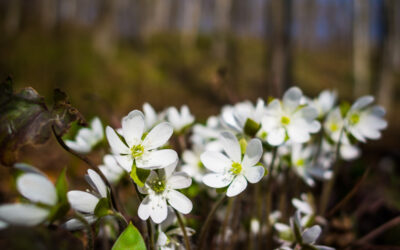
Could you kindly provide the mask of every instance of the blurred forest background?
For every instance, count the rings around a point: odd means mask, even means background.
[[[400,148],[400,117],[398,113],[400,106],[400,1],[390,0],[169,0],[0,0],[0,76],[3,80],[9,75],[13,76],[16,89],[32,85],[42,96],[51,97],[54,88],[58,87],[67,92],[72,102],[88,119],[98,114],[106,124],[117,125],[121,117],[134,108],[141,109],[143,102],[149,102],[159,111],[168,106],[187,104],[200,122],[209,115],[217,114],[222,105],[246,99],[254,100],[258,97],[279,96],[291,85],[298,85],[307,95],[315,96],[323,89],[337,89],[340,98],[351,101],[362,95],[371,94],[387,109],[389,126],[381,140],[372,142],[364,147],[364,157],[344,170],[342,192],[338,191],[337,197],[344,197],[346,189],[350,190],[367,165],[374,165],[368,182],[350,209],[349,218],[357,217],[357,225],[340,220],[338,234],[350,231],[353,238],[365,234],[400,212],[400,172],[399,168]],[[63,166],[79,164],[62,152],[53,141],[39,150],[26,149],[29,161],[46,171],[58,172]],[[1,168],[1,200],[8,200],[13,194]],[[397,238],[386,239],[387,235],[377,240],[389,244],[400,244]],[[395,234],[399,235],[400,230],[397,226]],[[53,166],[56,159],[57,169]]]

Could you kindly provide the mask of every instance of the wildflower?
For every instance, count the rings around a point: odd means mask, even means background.
[[[99,118],[95,117],[91,122],[91,124],[90,128],[84,128],[80,129],[76,137],[75,136],[75,141],[67,140],[65,142],[68,147],[75,151],[80,153],[85,154],[89,153],[95,146],[103,140],[104,136],[103,127],[101,122]]]
[[[23,226],[34,226],[44,222],[46,219],[50,219],[51,214],[54,210],[59,200],[56,189],[52,182],[45,176],[37,173],[24,173],[18,177],[16,182],[19,193],[30,202],[25,203],[5,204],[0,206],[0,220],[7,225],[8,224]]]
[[[366,142],[366,139],[378,139],[382,136],[380,131],[387,127],[387,122],[382,118],[385,114],[385,110],[380,106],[371,106],[371,104],[375,99],[371,96],[365,96],[356,100],[347,113],[345,119],[345,126],[348,132],[352,134],[356,139],[362,142]]]
[[[178,111],[175,107],[171,107],[167,109],[167,119],[171,124],[174,129],[174,131],[178,133],[181,132],[187,127],[193,123],[195,119],[193,115],[191,114],[189,109],[188,106],[184,105],[180,108],[180,114]]]
[[[302,143],[307,142],[310,138],[310,133],[315,133],[319,131],[320,127],[320,123],[315,120],[319,114],[316,109],[309,106],[304,107],[299,104],[302,97],[302,93],[300,89],[296,87],[293,87],[286,91],[283,97],[283,102],[276,99],[270,102],[267,108],[266,114],[261,121],[261,128],[257,135],[264,140],[266,140],[270,145],[277,146],[289,139],[296,143]]]
[[[203,182],[208,186],[215,188],[220,188],[228,186],[227,193],[227,197],[235,196],[242,192],[247,186],[247,182],[256,183],[264,176],[264,167],[255,165],[259,162],[263,152],[261,142],[257,139],[252,139],[248,144],[242,160],[242,155],[240,145],[236,137],[230,132],[222,132],[219,140],[227,156],[219,152],[209,151],[204,152],[201,156],[201,160],[205,167],[213,172],[206,174],[203,178]]]
[[[182,167],[182,171],[186,173],[190,176],[197,182],[201,182],[202,179],[205,173],[205,169],[200,159],[200,155],[204,152],[204,146],[200,144],[193,144],[192,148],[194,149],[190,150],[185,150],[182,155],[183,162],[185,163]]]
[[[334,91],[325,90],[320,93],[318,97],[312,100],[308,100],[307,103],[312,107],[316,109],[318,113],[318,118],[322,118],[332,109],[335,104],[337,97],[337,93]]]
[[[145,134],[145,125],[143,113],[135,109],[122,119],[122,136],[126,142],[122,141],[117,133],[109,126],[106,129],[106,135],[116,159],[118,162],[126,171],[131,172],[134,163],[138,168],[153,169],[163,168],[171,164],[176,161],[178,157],[176,151],[169,149],[164,149],[158,150],[158,148],[165,144],[174,132],[170,124],[165,122],[161,123],[156,126],[147,134]]]
[[[154,222],[158,224],[162,222],[167,218],[168,210],[168,204],[178,211],[183,214],[188,214],[193,208],[192,202],[185,195],[175,190],[190,187],[192,180],[186,173],[180,172],[174,172],[177,164],[177,160],[174,164],[172,164],[159,173],[152,171],[146,180],[144,187],[139,187],[140,192],[147,195],[140,204],[138,211],[138,215],[142,220],[146,220],[150,217]]]
[[[124,169],[120,166],[116,160],[113,155],[108,154],[103,157],[103,164],[98,167],[103,174],[110,183],[117,183],[121,178],[124,174]]]
[[[144,117],[146,129],[149,130],[162,120],[161,118],[156,112],[152,106],[148,103],[144,103],[143,106]]]

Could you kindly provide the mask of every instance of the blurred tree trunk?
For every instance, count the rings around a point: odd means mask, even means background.
[[[291,48],[291,38],[292,4],[292,0],[281,0],[277,1],[273,0],[270,4],[269,9],[269,15],[271,19],[266,21],[271,24],[271,31],[272,41],[270,53],[271,53],[271,81],[272,85],[270,91],[270,93],[276,96],[281,96],[290,84],[291,78],[291,57],[292,53]]]
[[[370,87],[370,51],[369,14],[370,8],[369,1],[363,0],[354,0],[353,11],[354,9],[353,26],[353,51],[354,89],[354,96],[357,97],[367,94],[371,92]]]
[[[115,44],[116,39],[115,24],[115,16],[116,8],[118,0],[101,0],[100,3],[99,13],[94,30],[93,44],[95,49],[102,55],[108,56],[113,52]]]
[[[4,29],[7,35],[13,35],[17,33],[20,25],[21,15],[21,0],[12,0],[7,2],[5,15],[4,24]]]
[[[154,4],[154,15],[152,19],[153,20],[152,24],[152,28],[153,32],[157,32],[164,31],[164,33],[167,28],[168,30],[168,23],[169,23],[171,8],[170,10],[171,4],[171,0],[156,0]]]
[[[399,73],[400,69],[400,15],[399,17],[400,9],[400,1],[396,1],[384,0],[384,13],[383,15],[385,19],[386,32],[383,41],[382,53],[383,55],[380,72],[378,87],[378,102],[385,107],[388,113],[390,113],[393,102],[393,98],[395,97],[395,73]]]
[[[192,44],[198,33],[199,26],[200,22],[201,12],[201,0],[185,0],[183,3],[183,7],[182,30],[182,35],[183,43],[185,46],[189,46]]]
[[[41,24],[42,26],[45,30],[49,30],[53,29],[56,25],[57,21],[57,0],[41,0],[40,3],[40,10]],[[74,6],[69,5],[69,7],[74,7],[72,8],[76,9],[76,2],[75,0],[71,0],[67,2],[72,5]]]
[[[232,4],[232,0],[215,0],[214,18],[215,40],[213,44],[213,49],[217,59],[225,59],[227,51],[227,35],[230,27],[230,23]]]

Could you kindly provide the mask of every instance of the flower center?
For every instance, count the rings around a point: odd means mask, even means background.
[[[284,125],[288,125],[290,122],[290,118],[286,116],[282,116],[281,119],[281,123]]]
[[[339,128],[338,124],[336,123],[331,123],[330,126],[330,130],[333,132],[337,131]]]
[[[354,125],[358,123],[360,119],[360,115],[357,113],[353,113],[352,115],[351,113],[349,120],[351,125]]]
[[[303,167],[305,163],[304,159],[302,158],[298,159],[296,162],[296,166],[301,167]]]
[[[133,158],[136,158],[142,156],[144,152],[144,147],[140,144],[138,145],[136,145],[131,148],[131,154]]]
[[[233,162],[231,166],[230,172],[235,175],[237,175],[241,173],[242,169],[242,165],[240,163],[234,162]]]
[[[161,179],[156,179],[151,182],[150,181],[150,186],[152,190],[158,194],[162,193],[165,189],[166,188],[165,184],[165,180]]]

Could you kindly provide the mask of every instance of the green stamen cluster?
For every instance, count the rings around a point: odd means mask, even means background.
[[[131,154],[133,158],[139,157],[143,155],[144,151],[144,147],[143,146],[139,144],[140,145],[136,145],[131,148]]]
[[[301,167],[303,167],[305,163],[304,159],[301,158],[296,161],[296,166]]]
[[[338,130],[339,128],[338,124],[336,123],[331,123],[330,126],[329,125],[331,131],[334,132]]]
[[[282,116],[281,119],[281,123],[284,125],[288,125],[290,122],[290,118],[286,116]]]
[[[232,174],[237,175],[241,173],[242,169],[242,165],[239,163],[236,162],[232,163],[232,165],[230,171]]]
[[[349,121],[351,125],[354,125],[358,123],[360,119],[360,115],[358,113],[354,113],[350,115]]]
[[[161,179],[157,179],[153,180],[150,184],[151,189],[157,193],[157,194],[162,193],[165,189],[166,188],[165,185],[165,180]]]

